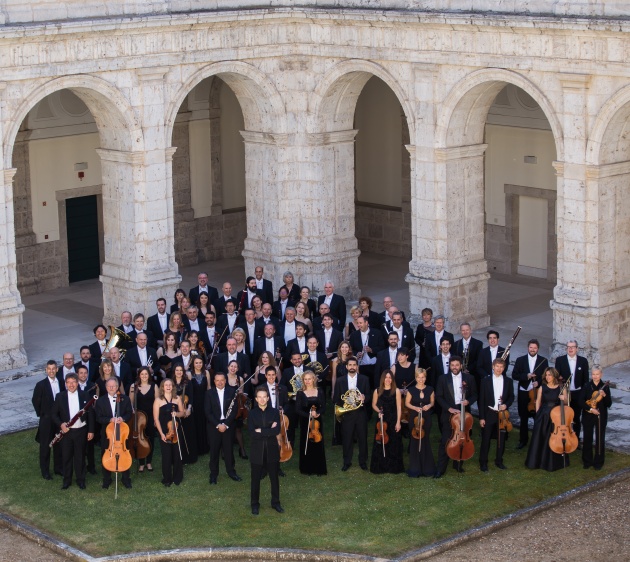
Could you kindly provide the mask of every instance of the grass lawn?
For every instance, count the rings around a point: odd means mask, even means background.
[[[504,461],[509,470],[500,472],[491,461],[489,474],[480,473],[478,462],[479,440],[474,458],[465,464],[466,474],[457,475],[451,467],[442,479],[411,479],[404,475],[373,475],[359,469],[356,457],[350,470],[342,474],[341,447],[326,447],[329,475],[323,477],[303,476],[298,471],[298,452],[282,467],[288,476],[281,479],[281,499],[286,512],[281,515],[270,509],[269,479],[263,481],[261,491],[261,516],[252,517],[249,503],[249,462],[236,458],[237,472],[244,478],[241,483],[232,482],[225,474],[222,461],[218,487],[208,485],[208,456],[201,457],[195,465],[186,467],[183,485],[166,488],[161,484],[159,445],[153,473],[138,474],[132,469],[133,490],[126,490],[119,484],[119,497],[115,501],[113,487],[106,491],[100,488],[101,477],[88,475],[87,490],[81,491],[74,485],[67,491],[61,491],[61,476],[47,482],[41,478],[38,465],[38,446],[34,440],[34,430],[0,437],[0,510],[17,517],[95,556],[181,547],[219,547],[236,546],[304,548],[360,553],[388,557],[422,546],[527,506],[630,465],[630,456],[609,453],[603,471],[583,470],[579,450],[572,455],[570,468],[552,473],[524,468],[526,450],[516,451],[517,430],[508,441]],[[331,419],[327,419],[325,441],[330,444]],[[437,451],[437,426],[433,426],[434,455]],[[478,424],[475,420],[475,437],[479,438]],[[494,441],[489,456],[494,455]]]

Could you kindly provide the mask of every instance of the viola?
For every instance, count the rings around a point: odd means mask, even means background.
[[[110,472],[124,472],[130,468],[132,464],[132,457],[126,445],[127,440],[129,436],[129,426],[124,422],[113,421],[109,423],[106,429],[106,433],[109,443],[109,447],[104,453],[102,459],[103,467]],[[116,399],[115,420],[119,418],[121,396],[119,391]]]
[[[316,443],[320,443],[322,439],[322,435],[320,431],[321,424],[315,417],[310,416],[308,436],[308,439]],[[316,410],[315,406],[312,406],[311,413],[315,412]]]
[[[448,457],[459,462],[470,459],[474,454],[474,444],[471,437],[471,431],[473,423],[473,417],[470,413],[465,411],[466,383],[462,382],[462,398],[460,406],[460,412],[451,416],[450,421],[453,432],[447,444],[446,449]]]
[[[553,452],[563,455],[572,453],[577,449],[579,441],[577,436],[573,430],[572,425],[574,417],[574,410],[569,406],[565,406],[564,400],[560,400],[560,405],[553,408],[550,413],[550,417],[554,427],[549,439],[549,446]]]
[[[376,425],[376,436],[375,438],[377,443],[381,444],[382,443],[386,445],[389,441],[389,437],[387,431],[388,425],[386,421],[382,421],[382,411],[379,415],[380,419]]]
[[[286,462],[291,459],[292,453],[292,447],[290,442],[288,439],[287,431],[289,426],[289,420],[287,416],[280,410],[280,418],[281,422],[280,427],[280,462]]]
[[[145,413],[137,410],[137,393],[139,391],[136,387],[134,390],[134,402],[133,404],[134,412],[130,421],[131,431],[131,436],[127,444],[129,450],[132,458],[142,459],[147,458],[151,451],[151,446],[146,436],[145,431],[147,424],[147,417]]]
[[[599,402],[603,399],[604,395],[603,393],[605,388],[609,387],[609,381],[605,381],[603,387],[599,390],[594,391],[590,399],[586,400],[586,404],[592,409],[596,409]]]
[[[506,409],[504,410],[498,410],[498,423],[499,431],[511,432],[513,428],[512,424],[510,420],[510,412]],[[499,404],[501,404],[501,399],[499,399]]]
[[[528,391],[528,396],[529,400],[527,406],[528,412],[533,413],[536,411],[536,388],[534,388]]]
[[[414,421],[414,425],[412,431],[412,437],[415,439],[420,440],[425,437],[425,432],[424,425],[425,421],[423,416],[420,411]]]

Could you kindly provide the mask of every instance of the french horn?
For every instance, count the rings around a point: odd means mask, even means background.
[[[363,401],[361,398],[361,392],[357,389],[350,389],[341,396],[343,402],[343,406],[335,405],[335,414],[337,421],[341,422],[341,419],[344,414],[358,409],[363,405]]]

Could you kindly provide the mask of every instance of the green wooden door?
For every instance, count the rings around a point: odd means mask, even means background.
[[[97,208],[97,199],[96,195],[66,199],[66,216],[68,251],[69,283],[89,279],[98,278],[100,271],[99,240]]]

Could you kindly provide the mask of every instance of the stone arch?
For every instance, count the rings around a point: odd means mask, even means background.
[[[630,123],[630,84],[614,93],[604,104],[597,115],[587,144],[586,155],[586,162],[590,165],[599,165],[630,160],[630,143],[628,130]]]
[[[411,145],[415,145],[415,117],[408,95],[395,77],[381,65],[370,61],[351,59],[339,63],[329,70],[320,82],[314,92],[316,101],[312,113],[315,121],[312,125],[312,130],[316,132],[326,132],[331,121],[331,115],[336,130],[349,130],[353,128],[354,114],[358,98],[367,81],[374,75],[386,83],[396,96],[402,107],[406,117],[408,125]]]
[[[142,129],[130,103],[117,87],[104,79],[89,75],[79,75],[75,76],[67,76],[51,80],[39,86],[23,97],[18,108],[10,112],[14,117],[5,131],[4,146],[4,160],[5,168],[11,168],[13,147],[19,128],[30,110],[41,100],[52,93],[62,89],[69,89],[85,103],[95,120],[99,131],[102,148],[128,152],[143,149],[144,142]]]
[[[241,106],[245,123],[246,130],[280,133],[286,132],[286,124],[284,103],[276,88],[265,73],[250,64],[238,61],[223,61],[204,66],[193,73],[176,91],[167,107],[165,125],[167,144],[169,144],[178,110],[191,90],[204,79],[215,75],[220,77],[234,92]]]
[[[477,145],[483,143],[484,127],[488,112],[498,93],[508,84],[512,84],[522,89],[538,103],[544,112],[550,124],[556,145],[557,159],[562,162],[564,158],[563,131],[556,110],[550,101],[534,83],[520,74],[504,69],[491,68],[474,71],[458,82],[449,92],[438,115],[436,130],[436,148]]]

